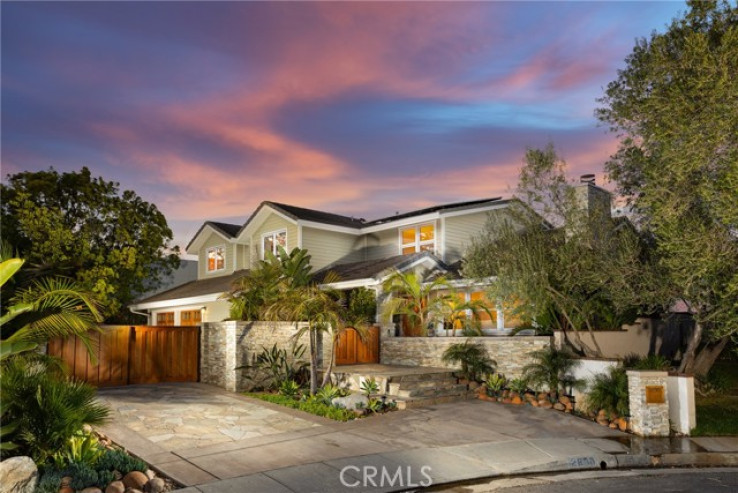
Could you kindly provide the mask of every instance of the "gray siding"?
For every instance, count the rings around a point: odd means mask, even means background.
[[[307,249],[311,256],[311,264],[314,270],[320,269],[330,264],[337,263],[348,263],[362,260],[363,256],[360,249],[363,245],[364,241],[362,236],[324,230],[308,227],[302,227],[302,248]]]
[[[481,212],[477,213],[450,217],[445,217],[445,248],[441,250],[444,254],[444,261],[452,263],[462,258],[473,237],[478,236],[484,229],[489,216],[489,212]]]
[[[363,260],[376,260],[394,256],[399,254],[399,236],[397,227],[388,230],[366,235]]]
[[[287,246],[286,250],[289,251],[298,246],[298,230],[297,225],[287,220],[276,214],[272,213],[252,235],[251,250],[251,260],[252,264],[260,259],[261,251],[262,234],[282,230],[287,230]]]

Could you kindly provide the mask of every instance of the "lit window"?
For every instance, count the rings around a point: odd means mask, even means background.
[[[433,224],[426,224],[402,229],[400,233],[401,239],[401,253],[404,255],[424,251],[435,252],[435,229]]]
[[[270,252],[277,256],[279,247],[286,249],[287,239],[286,229],[281,231],[278,231],[267,233],[262,236],[262,245],[261,258],[265,259],[266,252]]]
[[[187,311],[182,311],[180,315],[180,326],[195,326],[200,325],[201,321],[201,310],[189,310]]]
[[[156,315],[157,322],[157,326],[174,326],[174,312],[161,312]]]
[[[207,250],[207,268],[208,272],[223,270],[225,267],[225,249],[222,245],[218,247],[214,247]]]

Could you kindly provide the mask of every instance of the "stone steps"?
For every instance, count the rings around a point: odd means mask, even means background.
[[[452,371],[447,372],[434,372],[393,376],[389,378],[387,387],[389,399],[393,399],[397,401],[399,409],[407,409],[463,400],[469,395],[465,384],[459,384]]]
[[[456,402],[470,398],[471,398],[466,392],[461,395],[430,397],[416,397],[406,398],[393,396],[389,396],[389,398],[397,402],[398,409],[402,410],[418,408],[447,403]]]

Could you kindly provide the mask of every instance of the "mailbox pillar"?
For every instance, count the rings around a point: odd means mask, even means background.
[[[627,370],[629,396],[631,429],[636,434],[648,437],[658,437],[669,436],[670,431],[669,412],[669,399],[667,393],[667,381],[668,373],[664,371],[647,371]]]

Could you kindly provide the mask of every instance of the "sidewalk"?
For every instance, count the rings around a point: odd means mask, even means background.
[[[431,484],[436,485],[491,477],[548,472],[663,466],[738,465],[738,438],[641,439],[570,415],[530,407],[496,405],[480,401],[467,401],[392,413],[346,423],[332,421],[205,386],[192,384],[157,388],[158,401],[151,402],[150,389],[130,387],[126,391],[102,392],[123,417],[102,428],[111,438],[164,474],[189,488],[182,493],[281,492],[401,491]],[[199,432],[194,420],[173,427],[174,438],[160,434],[167,421],[178,422],[180,415],[201,415]],[[269,426],[257,436],[252,423],[266,420]],[[232,433],[236,427],[250,435],[242,438]],[[139,419],[145,424],[153,421],[157,427],[136,426]],[[190,434],[181,434],[179,426],[186,426]]]

